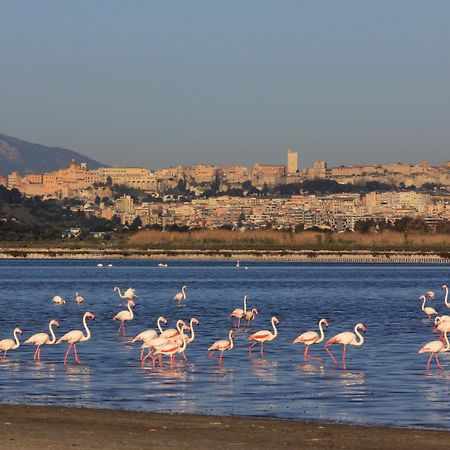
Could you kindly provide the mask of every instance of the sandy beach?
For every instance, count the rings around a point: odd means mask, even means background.
[[[238,449],[275,449],[279,448],[314,449],[327,449],[331,448],[346,449],[448,449],[450,444],[450,433],[446,431],[328,424],[288,420],[179,414],[167,414],[42,406],[1,405],[1,435],[0,448],[9,450],[24,449],[30,450],[45,449],[120,449],[165,449],[170,448],[203,449],[223,448]]]

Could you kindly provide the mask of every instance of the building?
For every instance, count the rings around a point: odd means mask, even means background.
[[[298,172],[299,168],[298,159],[298,153],[290,149],[288,150],[287,159],[287,175],[294,175]]]

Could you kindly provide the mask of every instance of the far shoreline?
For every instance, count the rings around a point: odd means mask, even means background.
[[[240,261],[324,263],[369,263],[392,264],[450,264],[450,254],[446,252],[411,250],[330,250],[291,250],[287,249],[271,250],[237,249],[158,249],[116,248],[76,248],[54,247],[47,248],[27,246],[21,247],[0,247],[0,259],[8,260],[17,259],[51,259],[84,260],[113,260],[128,259],[158,261],[185,260],[212,261],[210,260],[235,262]]]

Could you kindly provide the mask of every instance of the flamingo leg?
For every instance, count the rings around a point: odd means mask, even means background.
[[[124,324],[124,322],[122,322],[122,331],[124,338],[126,336]]]
[[[38,347],[37,358],[40,362],[41,356],[41,346],[39,345]]]
[[[73,345],[74,351],[74,353],[75,359],[77,363],[77,364],[81,364],[81,363],[78,357],[76,346],[76,344]]]
[[[427,371],[429,369],[433,355],[434,354],[431,354],[428,360],[426,367]]]
[[[184,352],[181,353],[184,361],[187,362],[188,360],[188,358],[186,356]]]
[[[237,328],[240,328],[240,323],[241,319],[239,316],[238,321]]]
[[[172,370],[174,366],[174,355],[173,353],[170,357],[170,369]]]
[[[320,358],[309,355],[308,352],[310,346],[308,344],[305,349],[304,358],[306,362],[307,359],[311,359],[316,360],[322,362],[322,359]]]
[[[343,368],[346,369],[346,347],[348,346],[344,345],[343,346],[343,357],[342,355],[343,361]]]
[[[260,351],[262,359],[264,356],[264,341],[261,341],[261,349]]]
[[[324,348],[330,356],[333,362],[335,367],[339,366],[338,365],[338,364],[335,358],[331,352],[331,350],[327,347],[329,346],[325,345]]]
[[[64,365],[66,364],[69,353],[71,348],[73,344],[71,343],[70,343],[68,348],[65,354],[64,361]]]
[[[255,341],[255,342],[251,344],[248,348],[248,350],[251,357],[252,352],[252,348],[257,344],[257,341]]]
[[[35,351],[33,359],[36,360],[37,358],[37,357],[39,346],[37,346]]]
[[[436,362],[438,366],[440,369],[444,369],[444,366],[441,364],[437,354],[436,352],[435,356]]]
[[[221,367],[222,363],[223,353],[224,352],[222,349],[219,359],[219,364]]]
[[[122,325],[122,322],[121,322],[118,329],[117,335],[119,336]]]

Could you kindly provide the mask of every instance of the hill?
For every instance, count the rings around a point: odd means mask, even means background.
[[[52,171],[67,166],[73,158],[79,163],[86,162],[91,170],[105,165],[84,155],[72,150],[58,147],[51,147],[29,142],[2,134],[0,132],[0,174],[6,175],[16,170],[23,175],[30,173],[39,173]]]

